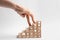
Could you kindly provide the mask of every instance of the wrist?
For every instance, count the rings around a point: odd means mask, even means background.
[[[16,11],[18,11],[23,12],[24,10],[21,6],[17,5],[15,5],[13,9]]]

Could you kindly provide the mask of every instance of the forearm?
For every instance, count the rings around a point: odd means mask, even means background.
[[[0,6],[4,7],[11,8],[13,9],[15,5],[15,4],[8,0],[0,0]]]
[[[9,0],[0,0],[0,6],[13,9],[16,10],[20,9],[19,10],[19,11],[23,11],[23,8],[22,8],[16,4],[12,2]]]

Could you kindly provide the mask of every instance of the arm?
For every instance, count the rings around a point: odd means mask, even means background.
[[[28,24],[29,24],[30,27],[31,25],[29,18],[31,17],[34,24],[34,20],[33,15],[31,15],[29,11],[26,10],[20,6],[14,3],[9,0],[0,0],[0,6],[3,7],[10,8],[16,11],[20,16],[25,17],[26,16]]]

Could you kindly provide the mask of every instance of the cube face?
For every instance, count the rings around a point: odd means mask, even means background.
[[[37,21],[34,25],[33,23],[32,26],[31,26],[25,30],[23,32],[18,34],[17,38],[41,38],[41,21]]]

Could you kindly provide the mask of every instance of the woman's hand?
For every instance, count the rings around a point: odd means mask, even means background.
[[[15,10],[18,14],[24,18],[25,16],[29,25],[30,27],[31,25],[30,20],[30,16],[33,22],[34,23],[35,23],[33,15],[29,12],[30,11],[25,10],[19,6],[17,5],[15,9]]]

